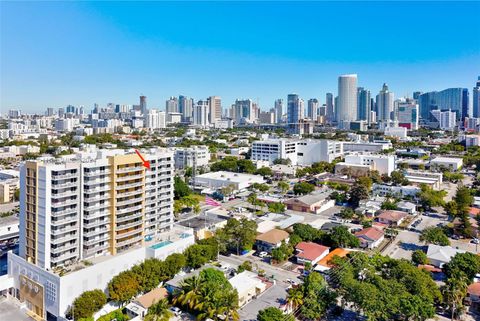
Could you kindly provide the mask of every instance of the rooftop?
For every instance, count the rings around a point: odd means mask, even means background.
[[[214,179],[219,180],[228,180],[234,182],[239,182],[239,183],[247,181],[263,181],[263,177],[259,175],[248,174],[242,173],[237,173],[225,171],[219,171],[217,172],[212,172],[206,173],[199,175],[196,176],[198,180],[198,178]]]
[[[336,256],[340,257],[344,257],[348,255],[350,252],[350,251],[340,248],[336,248],[316,264],[326,267],[331,268],[332,266],[329,262],[332,258]]]
[[[261,234],[256,237],[256,241],[257,240],[272,244],[277,244],[285,240],[289,237],[289,233],[285,231],[277,229],[273,229],[265,233]]]
[[[380,230],[374,227],[371,227],[363,229],[360,231],[355,233],[355,236],[358,237],[365,237],[372,240],[376,241],[382,238],[384,235],[383,231]]]
[[[301,242],[296,245],[296,250],[301,251],[295,256],[297,257],[313,261],[313,260],[317,258],[327,251],[328,253],[329,249],[328,247],[311,242]]]

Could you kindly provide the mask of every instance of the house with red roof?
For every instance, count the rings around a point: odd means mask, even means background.
[[[382,223],[386,224],[390,226],[399,226],[404,220],[408,215],[405,212],[393,210],[384,210],[377,217],[379,222]]]
[[[296,250],[296,255],[295,255],[297,263],[303,265],[308,262],[314,265],[323,258],[328,255],[329,251],[328,247],[311,242],[299,242],[295,248]]]
[[[467,301],[471,306],[474,310],[480,311],[480,282],[477,282],[470,284],[467,290]]]
[[[365,228],[360,231],[356,232],[354,235],[359,239],[361,247],[371,249],[375,248],[380,245],[383,240],[384,240],[384,232],[381,230],[374,227],[368,227],[370,228]]]

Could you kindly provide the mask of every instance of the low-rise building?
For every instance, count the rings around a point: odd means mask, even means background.
[[[304,265],[305,263],[309,263],[313,266],[319,261],[323,258],[330,252],[328,247],[311,242],[299,242],[295,248],[297,253],[295,255],[297,263]]]
[[[155,288],[149,292],[137,298],[133,301],[128,304],[125,308],[130,321],[141,321],[147,314],[148,310],[151,306],[159,301],[168,297],[168,291],[164,288]]]
[[[417,214],[417,211],[416,204],[406,201],[401,201],[396,204],[397,209],[399,210],[407,213],[413,215]]]
[[[210,154],[208,146],[192,146],[194,147],[182,148],[174,148],[174,163],[176,169],[184,169],[188,167],[192,167],[194,166],[200,167],[208,165],[210,158]]]
[[[335,205],[335,201],[330,199],[329,198],[329,194],[325,193],[319,193],[317,194],[313,194],[307,195],[292,199],[287,199],[284,203],[290,211],[291,210],[301,212],[305,212],[310,213],[317,214],[330,208]]]
[[[255,273],[248,271],[244,271],[234,276],[228,280],[232,287],[237,290],[239,303],[239,307],[241,307],[257,297],[266,290],[267,284],[262,281]]]
[[[216,172],[211,172],[195,176],[195,184],[196,188],[220,189],[223,187],[232,186],[235,191],[241,191],[246,189],[250,186],[255,183],[264,183],[265,181],[263,177],[259,175],[246,174],[242,173],[238,173],[223,171]]]
[[[258,251],[262,251],[271,252],[275,248],[280,247],[283,241],[288,243],[289,239],[289,233],[285,231],[277,229],[273,229],[265,233],[261,234],[256,237],[256,246]]]
[[[319,261],[318,262],[316,266],[314,268],[315,271],[321,272],[325,272],[329,270],[334,266],[331,264],[331,260],[336,256],[341,257],[339,258],[345,257],[351,252],[342,248],[336,248]]]
[[[441,157],[436,157],[436,158],[430,161],[430,168],[441,169],[445,168],[446,169],[453,171],[457,171],[461,169],[463,165],[463,159],[461,158]]]
[[[355,236],[359,239],[361,247],[371,249],[375,248],[381,244],[381,243],[384,239],[384,232],[374,227],[370,227],[368,228],[363,229],[360,231],[355,233]]]
[[[420,185],[424,184],[436,190],[440,190],[442,185],[443,179],[443,173],[435,173],[424,171],[417,171],[407,170],[404,174],[410,185],[420,186]]]
[[[395,157],[391,155],[364,154],[354,153],[354,154],[346,155],[344,162],[339,163],[336,165],[342,164],[343,167],[351,165],[353,166],[356,165],[368,166],[371,171],[375,170],[382,174],[390,175],[395,168]]]
[[[372,187],[372,191],[373,195],[385,196],[404,197],[415,197],[420,191],[420,187],[408,185],[404,186],[397,186],[386,184],[382,184],[374,183]]]

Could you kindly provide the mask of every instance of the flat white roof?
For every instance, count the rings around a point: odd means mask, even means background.
[[[248,174],[242,173],[238,173],[223,171],[220,171],[216,172],[211,172],[195,176],[198,178],[210,179],[221,180],[227,180],[238,183],[252,181],[263,181],[263,177],[259,175]]]
[[[459,163],[463,162],[463,160],[462,158],[458,158],[442,157],[437,157],[434,159],[430,161],[432,162],[436,162],[453,163]]]
[[[257,277],[258,276],[254,273],[249,271],[243,271],[235,276],[228,280],[234,289],[235,288],[238,292],[239,294],[244,293],[249,290],[253,287],[255,287],[261,283],[263,282]]]

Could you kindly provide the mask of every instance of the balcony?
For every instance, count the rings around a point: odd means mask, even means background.
[[[70,259],[75,258],[78,256],[78,252],[76,251],[72,252],[74,253],[69,253],[71,252],[59,256],[57,257],[53,257],[52,255],[51,262],[54,263],[65,261]]]
[[[121,217],[117,217],[115,221],[117,222],[115,223],[120,223],[135,219],[136,218],[144,217],[142,212],[136,212],[136,213],[129,215],[128,215]]]
[[[143,221],[144,220],[137,220],[137,221],[125,224],[121,224],[116,226],[116,231],[119,231],[127,229],[135,226],[139,226],[142,225]]]
[[[111,205],[111,203],[107,201],[102,203],[97,201],[98,202],[91,202],[93,203],[86,206],[84,206],[84,210],[98,209],[107,208]]]
[[[77,181],[73,182],[69,182],[61,184],[52,184],[52,189],[57,189],[66,188],[77,187],[78,183]]]
[[[79,176],[79,174],[77,173],[70,173],[68,174],[62,174],[52,175],[52,180],[61,180],[75,178]]]
[[[64,192],[58,193],[52,193],[52,198],[59,198],[69,196],[76,195],[77,193],[78,192],[74,190],[74,191],[69,190]]]
[[[65,227],[56,229],[52,229],[51,232],[54,235],[59,235],[74,231],[78,230],[78,226],[76,224],[74,225]]]
[[[140,179],[144,178],[144,176],[143,174],[140,174],[136,175],[131,175],[121,176],[117,176],[116,181],[118,182],[122,182],[136,179]]]
[[[110,185],[106,185],[104,186],[100,186],[98,187],[85,189],[84,192],[85,194],[89,193],[93,193],[100,192],[110,191],[111,189]]]
[[[109,177],[105,177],[107,178],[97,179],[92,179],[86,180],[85,179],[84,184],[87,185],[106,184],[112,181],[111,180]]]
[[[83,243],[85,247],[91,245],[104,241],[108,241],[110,239],[109,235],[101,235],[103,236],[92,238],[94,239],[85,240],[85,238]]]
[[[74,213],[76,213],[78,212],[78,208],[76,207],[72,208],[70,208],[64,209],[60,211],[53,211],[51,212],[52,216],[57,217]]]
[[[83,226],[83,228],[89,229],[87,228],[92,228],[103,225],[108,225],[110,222],[110,220],[108,219],[104,220],[97,220],[91,221],[87,223],[86,222]]]
[[[56,220],[54,220],[52,219],[51,223],[53,226],[57,226],[66,224],[76,222],[78,219],[76,215],[71,217],[66,217],[62,219]]]
[[[54,207],[63,207],[72,205],[76,205],[78,202],[78,200],[76,199],[70,199],[65,201],[59,202],[52,202],[51,206]]]
[[[51,237],[51,243],[54,244],[59,244],[76,239],[78,239],[77,238],[76,234],[69,234],[69,235],[58,238]]]
[[[143,181],[139,181],[141,182],[136,182],[128,184],[118,185],[116,187],[117,192],[119,190],[131,188],[140,187],[144,186],[144,185]]]
[[[133,204],[144,201],[143,200],[143,197],[138,197],[134,198],[131,198],[126,200],[118,201],[117,201],[115,205],[118,206],[122,206],[132,204]]]
[[[116,197],[119,198],[127,197],[140,194],[143,194],[143,190],[140,189],[140,190],[131,191],[127,192],[117,192]]]
[[[84,257],[88,257],[93,255],[97,253],[98,251],[102,251],[108,249],[110,244],[106,243],[102,245],[98,245],[100,244],[95,245],[91,248],[84,249],[83,254],[84,252]]]
[[[51,253],[53,254],[57,254],[71,249],[75,249],[78,247],[78,243],[77,245],[76,242],[72,244],[70,243],[65,244],[65,245],[53,248],[53,246],[51,249]]]
[[[143,205],[137,205],[135,206],[131,206],[123,209],[119,209],[117,208],[116,212],[117,216],[119,214],[123,214],[133,212],[139,210],[141,210],[143,207]]]
[[[140,233],[144,230],[141,228],[139,228],[128,232],[122,233],[117,233],[115,236],[115,237],[117,240],[123,238],[135,235]]]
[[[127,173],[139,171],[143,171],[144,169],[143,164],[142,166],[128,167],[124,167],[116,170],[116,173]]]
[[[116,243],[116,248],[121,247],[135,243],[143,240],[143,236],[141,235],[137,236],[139,237],[130,238],[126,240],[119,242]],[[140,233],[140,232],[141,231],[137,232]]]
[[[85,171],[84,174],[85,177],[91,177],[103,175],[108,175],[110,174],[110,170],[96,170],[94,171]]]
[[[83,235],[83,236],[88,238],[94,236],[101,234],[102,234],[106,233],[110,231],[110,228],[108,227],[103,227],[105,228],[95,229],[93,231],[85,232]]]

